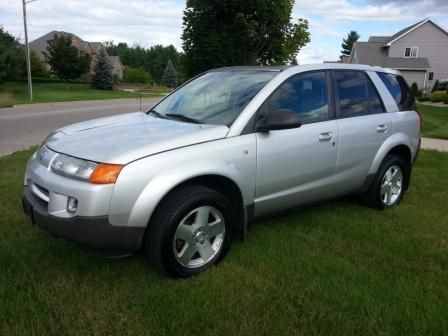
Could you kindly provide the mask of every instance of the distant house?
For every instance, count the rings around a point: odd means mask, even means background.
[[[356,42],[348,59],[342,61],[349,63],[375,65],[400,70],[410,86],[414,81],[419,88],[426,91],[431,90],[436,80],[444,80],[448,79],[448,31],[430,19],[425,19],[401,30],[392,36],[371,36],[367,42]]]
[[[35,51],[41,61],[46,62],[44,52],[46,52],[49,41],[53,39],[55,35],[60,35],[67,36],[71,37],[72,45],[78,49],[82,53],[89,54],[92,60],[91,62],[90,71],[92,74],[96,60],[101,51],[104,51],[107,55],[107,51],[101,42],[90,42],[82,40],[81,38],[74,34],[61,31],[52,31],[40,37],[33,41],[29,45],[31,50]],[[109,61],[112,67],[112,73],[120,79],[124,78],[123,77],[123,64],[118,56],[108,56]]]

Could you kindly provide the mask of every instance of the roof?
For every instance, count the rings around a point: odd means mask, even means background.
[[[54,35],[63,36],[73,37],[80,38],[76,36],[76,35],[62,31],[52,31],[40,37],[29,43],[29,46],[31,50],[35,51],[38,56],[41,60],[45,60],[45,55],[42,53],[45,52],[48,45],[48,41],[54,39]]]
[[[102,43],[100,42],[88,42],[90,46],[91,47],[93,52],[98,53],[103,47]]]
[[[107,56],[108,60],[109,60],[110,64],[117,64],[121,65],[122,64],[121,60],[119,56]]]
[[[383,48],[383,42],[355,42],[353,50],[357,58],[357,63],[361,64],[374,65],[388,68],[399,69],[425,70],[429,68],[429,62],[427,58],[410,58],[388,57],[386,48]]]
[[[378,42],[385,43],[389,41],[390,37],[391,36],[371,36],[370,35],[368,43],[369,42]]]
[[[428,22],[432,23],[434,25],[448,35],[448,31],[446,30],[441,26],[432,20],[427,18],[403,29],[391,36],[387,42],[385,46],[389,46],[397,40],[406,35],[415,29],[416,29],[424,24]]]

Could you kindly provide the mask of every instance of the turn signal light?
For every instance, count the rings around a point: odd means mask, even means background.
[[[124,165],[112,164],[104,164],[102,163],[97,165],[95,169],[89,178],[89,182],[95,184],[108,184],[115,183],[123,166]]]

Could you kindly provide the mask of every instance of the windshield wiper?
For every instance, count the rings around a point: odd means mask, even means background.
[[[150,110],[145,113],[150,114],[151,114],[159,118],[164,119],[168,119],[168,118],[158,112],[154,110]]]
[[[172,119],[175,119],[187,122],[199,124],[203,124],[204,123],[196,119],[180,114],[167,114],[164,116],[166,116]]]

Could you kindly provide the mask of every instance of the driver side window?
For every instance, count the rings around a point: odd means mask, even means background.
[[[275,110],[282,109],[287,109],[292,110],[298,114],[302,124],[306,124],[329,120],[329,107],[327,86],[326,73],[322,71],[319,72],[312,72],[298,75],[288,79],[278,87],[269,100],[269,113],[274,113]]]

